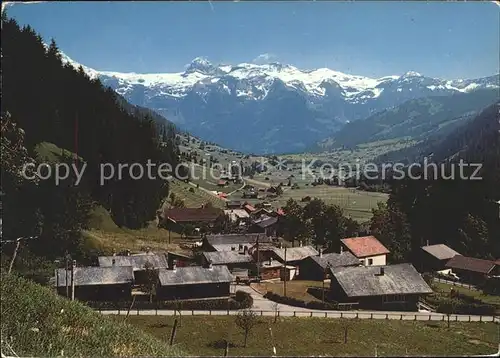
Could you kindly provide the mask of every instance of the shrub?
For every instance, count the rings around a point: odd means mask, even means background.
[[[451,314],[458,314],[481,315],[494,315],[496,311],[496,307],[492,305],[482,303],[481,301],[476,300],[473,302],[467,302],[458,298],[452,299],[445,297],[435,295],[431,295],[424,300],[436,307],[436,311],[440,313]],[[470,299],[474,300],[472,297],[467,298]]]

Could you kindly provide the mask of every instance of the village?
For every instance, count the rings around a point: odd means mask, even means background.
[[[286,214],[282,209],[276,210],[264,207],[257,208],[244,201],[228,201],[226,209],[210,207],[190,208],[167,208],[160,215],[161,225],[173,232],[186,232],[186,227],[191,228],[190,245],[191,255],[174,252],[124,252],[96,257],[94,266],[82,267],[68,261],[65,267],[56,270],[54,284],[58,293],[71,299],[87,302],[94,307],[116,308],[187,307],[194,309],[238,309],[251,308],[253,297],[292,306],[323,310],[356,310],[410,312],[430,312],[438,309],[429,298],[436,295],[433,282],[479,289],[487,282],[498,280],[500,273],[500,261],[491,261],[464,256],[444,244],[428,244],[423,246],[413,262],[391,264],[388,250],[374,235],[342,238],[339,252],[332,252],[325,248],[306,245],[301,242],[291,244],[276,234],[279,223]],[[494,315],[499,306],[476,305],[476,310],[461,311],[455,306],[455,313]],[[229,217],[233,233],[213,234],[212,230]],[[313,302],[300,301],[294,295],[294,287],[304,287],[303,295],[310,295]],[[444,296],[454,295],[452,287]],[[287,296],[287,286],[291,293]]]

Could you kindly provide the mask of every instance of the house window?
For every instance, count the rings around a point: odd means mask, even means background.
[[[369,258],[368,261],[368,265],[373,265],[373,259]]]

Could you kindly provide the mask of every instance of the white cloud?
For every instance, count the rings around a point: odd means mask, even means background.
[[[26,2],[20,1],[17,1],[13,2],[2,2],[1,9],[2,13],[7,7],[19,4],[27,4],[25,5],[33,4],[42,3],[47,1],[30,1]]]
[[[258,64],[263,64],[271,62],[271,61],[276,59],[276,56],[272,54],[268,53],[263,53],[265,54],[261,54],[254,59],[253,62],[253,63]]]

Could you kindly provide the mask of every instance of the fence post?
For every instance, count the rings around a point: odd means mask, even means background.
[[[431,315],[429,315],[429,319],[427,320],[431,321]]]
[[[356,319],[359,318],[359,313],[356,313],[356,318],[355,316]]]
[[[370,318],[371,319],[373,319],[373,313],[371,313]]]
[[[310,315],[310,317],[313,317],[313,312],[311,310]]]
[[[210,317],[212,314],[212,310],[208,310],[209,314]]]
[[[454,316],[456,317],[455,321],[458,322],[458,315]]]
[[[482,316],[480,314],[479,318],[480,316],[480,320],[478,321],[482,322]]]
[[[263,310],[261,310],[261,316],[263,316]]]
[[[401,314],[400,319],[401,320],[403,320],[403,314]]]
[[[137,308],[137,315],[139,315],[139,308]]]
[[[471,316],[469,314],[469,322],[471,322]]]
[[[388,318],[388,314],[386,312],[386,320],[390,319]]]
[[[158,308],[156,308],[155,310],[155,314],[157,317],[158,313]]]
[[[292,316],[296,317],[296,311],[293,311],[294,315]]]
[[[191,310],[191,316],[194,316],[194,310]]]
[[[277,314],[277,316],[280,317],[280,311],[278,309]]]
[[[340,318],[343,318],[343,314],[344,313],[340,312]]]
[[[414,321],[417,321],[417,316],[415,313],[414,317]]]
[[[444,321],[444,315],[443,317],[443,323]]]
[[[327,316],[328,312],[325,312],[325,318],[329,317]]]

